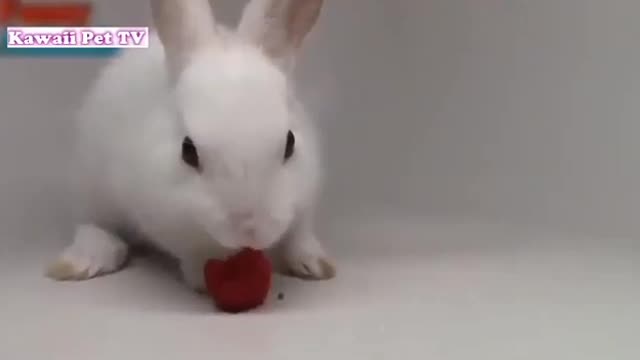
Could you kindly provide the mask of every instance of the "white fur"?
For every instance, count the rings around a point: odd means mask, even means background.
[[[118,270],[124,262],[127,238],[123,234],[137,233],[157,247],[180,259],[185,282],[199,290],[203,289],[202,269],[207,258],[224,256],[243,247],[280,250],[288,270],[298,276],[318,279],[333,277],[333,268],[313,231],[313,210],[320,183],[321,170],[315,130],[293,93],[284,68],[247,37],[218,26],[211,43],[168,48],[162,41],[171,41],[153,32],[148,50],[131,49],[110,63],[99,76],[78,116],[77,168],[74,173],[79,200],[78,226],[75,240],[49,270],[49,276],[58,279],[83,279]],[[202,167],[200,173],[181,161],[181,144],[185,136],[191,137],[196,145]],[[243,228],[232,224],[232,213],[247,212],[254,214],[248,224],[255,232],[255,237],[243,236]],[[290,129],[295,135],[296,143],[294,155],[287,163],[283,162],[286,134]],[[165,33],[178,30],[174,21],[171,26],[160,24]],[[244,28],[247,21],[257,21],[256,13],[244,18]],[[176,54],[171,59],[171,51],[192,52]],[[171,0],[152,0],[171,5]]]

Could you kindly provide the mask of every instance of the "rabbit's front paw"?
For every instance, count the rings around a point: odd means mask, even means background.
[[[190,259],[186,260],[184,259],[180,261],[180,267],[182,274],[183,279],[186,284],[193,290],[199,293],[206,293],[206,286],[204,274],[204,262],[199,259]]]
[[[128,246],[120,239],[114,235],[104,230],[93,225],[82,225],[77,228],[73,243],[65,249],[61,255],[46,269],[46,274],[49,278],[60,281],[69,280],[86,280],[101,275],[117,271],[123,266],[127,258],[128,250]]]
[[[223,258],[225,254],[222,250],[214,246],[204,245],[194,247],[179,257],[180,263],[180,268],[184,282],[193,290],[199,293],[206,293],[207,290],[205,276],[204,272],[206,264],[209,259]]]
[[[336,267],[326,254],[320,243],[313,237],[307,238],[295,239],[286,245],[284,256],[286,271],[289,275],[308,280],[327,280],[336,276]]]

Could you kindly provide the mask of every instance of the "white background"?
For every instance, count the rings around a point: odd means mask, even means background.
[[[640,233],[637,216],[640,212],[640,165],[639,154],[640,112],[640,46],[637,41],[640,30],[634,15],[640,10],[640,4],[630,0],[539,0],[329,1],[319,24],[306,46],[298,77],[304,98],[319,119],[327,142],[329,177],[325,199],[326,207],[350,213],[398,211],[436,215],[466,215],[527,224],[554,226],[584,232],[637,237]],[[17,196],[43,177],[57,176],[71,137],[67,129],[71,112],[98,68],[101,61],[60,59],[2,59],[0,63],[1,153],[3,196]],[[96,25],[147,25],[146,2],[113,1],[97,2]],[[235,21],[241,4],[227,0],[218,0],[219,14],[228,23]]]
[[[347,291],[333,288],[333,308],[345,310],[341,300],[361,304],[364,280],[374,276],[394,284],[407,295],[416,287],[444,294],[440,306],[407,308],[423,312],[425,325],[406,332],[356,340],[352,344],[376,343],[378,347],[391,337],[389,354],[425,343],[417,334],[442,341],[429,350],[437,358],[502,358],[508,359],[541,358],[620,359],[636,351],[637,320],[640,193],[640,43],[640,1],[630,0],[328,0],[322,18],[308,42],[299,68],[300,92],[320,121],[326,147],[329,176],[322,204],[320,232],[327,233],[329,248],[347,263],[342,283]],[[6,274],[24,273],[14,267],[21,255],[40,265],[69,239],[71,230],[63,179],[72,136],[69,132],[70,116],[101,63],[97,60],[63,59],[1,59],[0,66],[0,215],[3,236],[0,240]],[[146,2],[106,0],[97,3],[96,25],[123,26],[148,25]],[[21,285],[24,275],[15,275],[10,284],[23,292],[9,299],[28,302],[27,296],[63,295],[49,283],[37,291]],[[582,234],[541,237],[521,230],[497,231],[492,227],[468,227],[469,221],[516,225],[548,232]],[[436,267],[403,269],[403,261],[380,266],[373,244],[419,265]],[[238,16],[240,1],[216,0],[222,20],[233,21]],[[352,313],[362,327],[375,327],[371,315],[364,310]],[[351,254],[367,260],[379,267],[353,269]],[[349,235],[367,222],[378,225],[364,235]],[[431,227],[418,224],[428,219],[440,225]],[[448,308],[450,303],[466,303],[468,307]],[[504,338],[512,339],[512,347],[502,348]],[[413,283],[398,286],[410,273]],[[396,326],[416,318],[408,314]],[[474,308],[473,298],[486,306]],[[474,283],[480,292],[469,295]],[[276,344],[287,344],[285,334]],[[469,283],[455,287],[463,277]],[[506,302],[516,307],[495,307]]]

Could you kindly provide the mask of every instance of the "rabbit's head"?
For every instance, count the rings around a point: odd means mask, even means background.
[[[287,78],[297,51],[318,17],[323,0],[252,0],[245,8],[238,28],[234,31],[217,26],[207,0],[151,0],[153,19],[164,50],[169,78],[175,91],[175,107],[181,133],[175,145],[180,157],[165,160],[179,162],[184,174],[181,185],[185,195],[183,205],[217,242],[228,248],[252,247],[259,249],[268,248],[281,238],[290,226],[298,209],[307,205],[309,186],[304,185],[310,175],[303,170],[305,157],[314,156],[307,147],[304,130],[299,127],[294,109],[295,103]]]

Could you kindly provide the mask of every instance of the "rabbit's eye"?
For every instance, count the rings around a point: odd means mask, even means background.
[[[293,155],[295,146],[295,137],[294,135],[290,130],[287,135],[285,151],[284,156],[284,160],[286,161]]]
[[[196,147],[193,142],[191,138],[187,136],[183,139],[182,148],[182,160],[187,164],[195,169],[199,170],[200,166],[199,162],[199,158]]]

